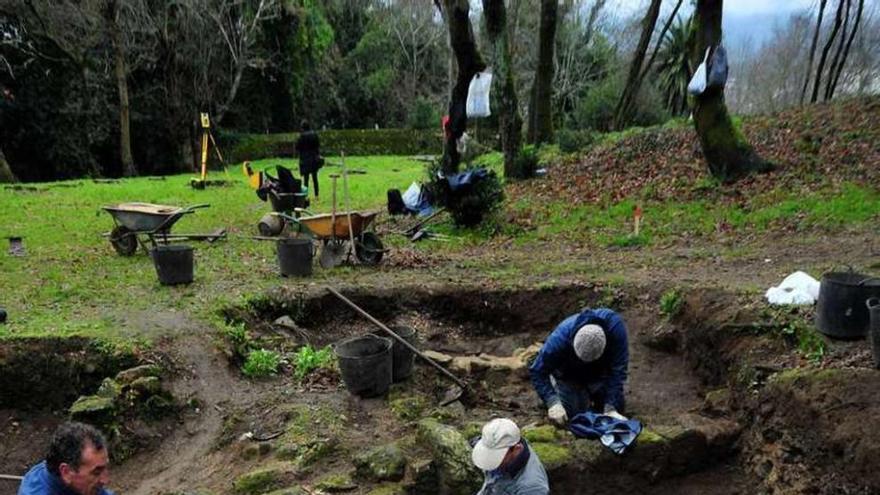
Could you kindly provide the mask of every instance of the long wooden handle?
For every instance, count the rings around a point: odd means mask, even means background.
[[[424,354],[371,315],[348,299],[340,293],[331,287],[327,287],[327,290],[375,325],[390,335],[406,347],[452,380],[462,388],[467,388],[467,384],[463,381],[444,368],[439,364]]]
[[[347,173],[345,165],[345,157],[344,152],[341,152],[341,161],[343,185],[344,200],[348,218],[348,228],[350,236],[351,247],[352,251],[355,255],[353,261],[358,262],[357,253],[357,246],[354,239],[353,231],[353,227],[351,219],[351,209],[349,200],[347,180]]]

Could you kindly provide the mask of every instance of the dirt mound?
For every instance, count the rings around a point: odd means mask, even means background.
[[[731,186],[713,187],[700,181],[708,176],[707,168],[693,127],[650,128],[623,138],[615,143],[592,148],[583,156],[550,166],[546,180],[513,184],[507,187],[513,198],[536,195],[545,199],[567,198],[574,203],[583,204],[599,201],[616,201],[639,195],[651,200],[675,200],[706,199],[745,204],[753,194],[779,187],[793,191],[809,190],[846,181],[872,185],[880,182],[880,97],[865,97],[789,110],[772,116],[747,117],[742,124],[743,133],[760,155],[776,166],[772,172],[747,178]]]

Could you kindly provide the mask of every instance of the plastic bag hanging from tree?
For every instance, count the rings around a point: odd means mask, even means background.
[[[492,73],[488,70],[476,73],[469,85],[468,94],[466,102],[466,114],[468,118],[477,117],[487,117],[491,115],[489,103],[489,95],[492,79]]]
[[[721,89],[725,86],[728,75],[728,61],[726,51],[722,45],[719,45],[712,54],[709,65],[709,69],[707,79],[707,87],[714,89]]]
[[[706,67],[711,47],[707,47],[703,62],[698,67],[688,85],[687,89],[689,94],[693,96],[699,96],[706,90],[707,84],[707,67]]]

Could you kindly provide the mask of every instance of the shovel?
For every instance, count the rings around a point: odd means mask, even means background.
[[[337,291],[331,287],[327,287],[328,291],[345,303],[372,323],[381,329],[431,365],[453,381],[458,386],[447,390],[441,403],[440,406],[446,406],[460,399],[469,388],[467,384],[420,351],[385,325]]]

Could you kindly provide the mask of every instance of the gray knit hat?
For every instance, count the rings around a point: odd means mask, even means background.
[[[591,362],[600,358],[605,348],[606,343],[606,339],[603,329],[598,325],[592,324],[588,324],[581,327],[577,332],[573,341],[573,345],[575,352],[579,359],[585,362]]]

